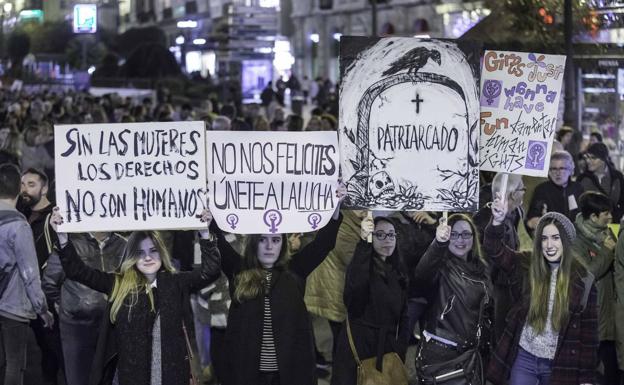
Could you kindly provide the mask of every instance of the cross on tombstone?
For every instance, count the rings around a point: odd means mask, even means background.
[[[420,110],[420,103],[423,102],[424,102],[424,100],[420,98],[419,94],[417,94],[415,99],[413,99],[410,101],[416,104],[416,113],[419,114]]]

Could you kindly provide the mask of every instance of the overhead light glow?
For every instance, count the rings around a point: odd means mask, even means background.
[[[337,41],[340,41],[342,34],[342,33],[337,32],[333,34],[333,39]]]
[[[184,36],[177,36],[175,40],[176,44],[181,45],[185,43],[185,39]]]
[[[320,39],[320,37],[318,33],[311,33],[309,37],[312,42],[315,43],[319,43]]]
[[[198,45],[202,45],[206,44],[206,39],[202,38],[197,38],[193,40],[193,44]]]
[[[198,22],[194,20],[183,20],[177,22],[177,28],[184,29],[192,29],[197,27],[198,26]]]

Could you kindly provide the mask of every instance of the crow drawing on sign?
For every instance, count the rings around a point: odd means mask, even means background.
[[[383,76],[393,75],[407,68],[409,73],[415,73],[427,63],[430,58],[439,65],[441,65],[441,56],[439,50],[431,50],[424,47],[417,47],[408,52],[400,58],[393,62],[389,69],[383,72]]]

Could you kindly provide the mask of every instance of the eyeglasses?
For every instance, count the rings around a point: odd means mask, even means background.
[[[450,235],[450,239],[452,240],[456,240],[460,238],[460,237],[465,240],[472,238],[473,234],[474,233],[467,231],[466,231],[459,233],[455,232],[451,232]]]
[[[569,170],[569,168],[565,167],[553,167],[549,168],[549,171],[554,172],[563,172]]]
[[[522,193],[526,192],[527,189],[524,187],[520,188],[519,188],[513,191],[513,193]]]
[[[594,156],[589,154],[585,154],[584,157],[587,160],[593,160],[598,159],[598,158]]]
[[[393,240],[396,238],[396,234],[394,233],[386,233],[382,231],[378,231],[374,233],[375,237],[379,240],[384,240],[387,238],[391,239],[389,240]]]

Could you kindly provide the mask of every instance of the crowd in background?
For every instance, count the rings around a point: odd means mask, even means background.
[[[451,214],[447,219],[436,212],[373,212],[372,218],[363,210],[339,210],[327,227],[313,234],[241,236],[227,233],[210,224],[210,238],[218,252],[205,245],[209,235],[188,231],[162,231],[140,235],[121,233],[74,233],[63,242],[55,232],[54,195],[54,125],[129,122],[205,121],[207,130],[260,131],[337,131],[338,104],[336,94],[328,81],[291,78],[266,87],[258,104],[242,104],[240,100],[178,101],[162,89],[152,97],[93,96],[85,92],[0,92],[0,165],[0,225],[0,267],[20,265],[20,274],[14,275],[6,288],[0,285],[0,384],[22,384],[25,356],[26,333],[33,333],[42,354],[41,368],[45,384],[133,383],[135,364],[147,372],[134,384],[169,384],[166,378],[177,372],[159,361],[173,354],[153,339],[167,319],[163,306],[142,324],[151,354],[157,345],[162,355],[143,363],[119,363],[108,375],[101,339],[107,339],[105,321],[122,328],[110,308],[119,294],[111,280],[86,278],[78,272],[98,271],[121,277],[143,258],[134,256],[143,240],[151,239],[167,273],[190,271],[201,259],[203,286],[180,291],[188,302],[191,346],[200,354],[190,364],[205,382],[229,384],[312,384],[331,373],[331,384],[357,384],[357,359],[377,358],[379,364],[387,353],[395,353],[404,361],[409,346],[416,346],[416,381],[425,384],[597,384],[624,384],[624,324],[620,321],[624,315],[624,241],[610,224],[619,224],[624,214],[624,176],[617,170],[601,137],[595,134],[576,157],[566,150],[571,132],[565,128],[558,133],[547,179],[509,175],[505,189],[502,175],[482,172],[479,212]],[[22,224],[10,206],[9,163],[19,168],[20,186],[16,207],[31,228],[32,238],[19,238],[28,252],[10,254]],[[331,351],[323,352],[315,345],[310,315],[327,321],[333,338]],[[154,303],[167,300],[161,275],[157,291],[148,277],[144,313],[154,313]],[[295,114],[285,100],[286,90],[312,106]],[[185,351],[182,342],[173,349],[175,362]],[[213,262],[210,274],[206,260]]]

